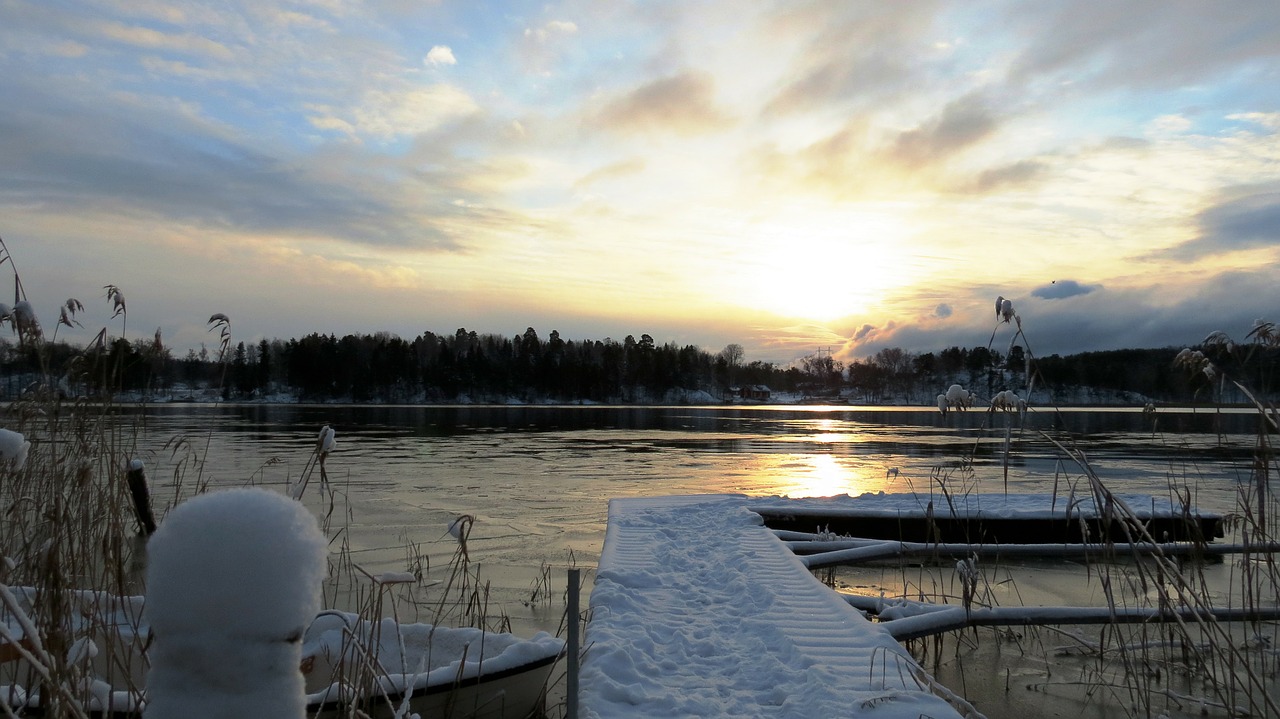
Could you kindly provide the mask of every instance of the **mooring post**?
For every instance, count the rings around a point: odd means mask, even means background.
[[[580,614],[579,605],[580,569],[571,567],[568,571],[567,624],[568,634],[566,692],[566,719],[578,719],[579,647],[579,620]]]
[[[135,514],[144,537],[149,537],[155,532],[157,527],[151,505],[149,490],[145,474],[145,465],[141,460],[135,459],[130,462],[126,475],[128,486],[133,502]]]
[[[135,576],[141,576],[147,564],[147,544],[151,535],[156,531],[157,527],[151,505],[149,489],[145,473],[145,466],[141,459],[132,459],[129,464],[126,473],[127,486],[131,495],[134,512],[139,526],[139,533],[131,537],[132,551],[130,567]]]

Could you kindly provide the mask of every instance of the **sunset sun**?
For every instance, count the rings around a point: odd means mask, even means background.
[[[899,220],[885,213],[845,213],[809,218],[784,229],[773,225],[757,239],[742,292],[747,306],[792,318],[824,322],[867,312],[882,302],[887,293],[915,282],[903,240],[908,234]]]

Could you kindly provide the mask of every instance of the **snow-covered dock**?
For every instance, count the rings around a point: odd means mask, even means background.
[[[699,495],[676,497],[614,499],[610,502],[608,529],[592,596],[580,682],[582,716],[603,719],[642,717],[781,717],[858,716],[898,718],[957,717],[961,714],[941,696],[945,694],[885,629],[872,623],[817,580],[751,508],[761,501],[735,495]]]
[[[767,500],[753,503],[752,509],[763,516],[770,528],[806,532],[827,532],[869,539],[980,544],[1085,543],[1105,540],[1125,541],[1122,513],[1089,495],[1080,496],[1037,494],[989,494],[933,495],[869,493],[861,495],[826,498]],[[1222,516],[1179,506],[1168,498],[1142,495],[1117,495],[1111,500],[1123,502],[1156,541],[1210,541],[1224,536]]]

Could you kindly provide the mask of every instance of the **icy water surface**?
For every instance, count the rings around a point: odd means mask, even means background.
[[[456,545],[446,527],[459,514],[476,516],[468,551],[490,584],[489,609],[506,614],[517,631],[557,630],[563,610],[564,568],[572,564],[584,569],[588,592],[604,538],[608,500],[613,497],[732,492],[752,495],[823,496],[869,492],[936,491],[944,481],[952,491],[1068,493],[1083,482],[1082,470],[1041,433],[1086,452],[1091,466],[1116,492],[1169,495],[1171,485],[1190,494],[1202,509],[1229,513],[1247,482],[1258,427],[1255,413],[1164,409],[1152,416],[1136,410],[1033,411],[1025,417],[979,412],[941,414],[935,409],[831,407],[380,406],[174,405],[140,410],[138,452],[146,458],[159,497],[172,496],[176,476],[185,495],[201,480],[214,487],[254,484],[283,487],[298,478],[310,458],[318,430],[326,423],[337,429],[338,446],[325,465],[338,497],[331,523],[336,545],[348,543],[353,560],[371,574],[422,567],[430,577],[443,578]],[[1062,596],[1083,580],[1077,571],[1035,566],[1022,574],[1028,593]],[[850,576],[847,585],[873,592],[903,582],[900,576]],[[314,478],[305,500],[321,515],[329,511]],[[962,682],[970,668],[948,678]],[[543,582],[552,582],[550,602]],[[1018,591],[1013,581],[1003,591]]]
[[[334,426],[339,443],[325,466],[346,507],[352,548],[371,570],[403,569],[406,541],[447,559],[455,544],[445,531],[455,515],[470,514],[477,518],[471,539],[472,559],[490,567],[499,596],[522,586],[514,575],[536,574],[543,562],[565,566],[570,551],[579,567],[594,568],[603,541],[608,500],[612,497],[731,492],[751,495],[822,496],[882,491],[937,491],[940,476],[953,492],[972,488],[985,492],[1067,492],[1082,471],[1039,433],[1044,429],[1066,444],[1084,449],[1095,471],[1117,491],[1166,495],[1171,482],[1190,489],[1203,509],[1230,511],[1238,488],[1247,478],[1257,419],[1250,413],[1219,414],[1211,410],[1164,411],[1153,417],[1134,411],[1031,412],[1021,426],[1016,416],[900,408],[501,406],[402,407],[174,404],[146,408],[137,444],[161,495],[177,474],[187,494],[200,478],[215,487],[252,483],[278,487],[297,479],[311,456],[320,426]],[[1011,449],[1006,480],[1003,448],[1008,424]],[[320,509],[318,492],[309,488],[307,499]],[[972,457],[973,476],[957,469]]]

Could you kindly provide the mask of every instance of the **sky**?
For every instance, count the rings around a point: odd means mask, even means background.
[[[1280,319],[1275,267],[1280,245],[1280,5],[1268,0],[1219,4],[1168,0],[1042,2],[674,1],[461,2],[412,0],[0,0],[0,236],[48,334],[68,297],[86,306],[58,337],[86,341],[102,329],[148,339],[158,327],[174,353],[220,340],[205,322],[215,312],[231,318],[233,341],[386,331],[411,339],[422,332],[559,333],[568,340],[640,337],[717,351],[736,342],[751,360],[788,363],[822,349],[847,362],[893,346],[916,352],[987,345],[996,327],[995,297],[1012,299],[1033,355],[1195,344],[1216,329],[1242,340],[1257,318]],[[116,285],[127,300],[127,323],[112,315],[104,286]],[[1013,331],[1001,326],[994,342],[1002,351]]]

